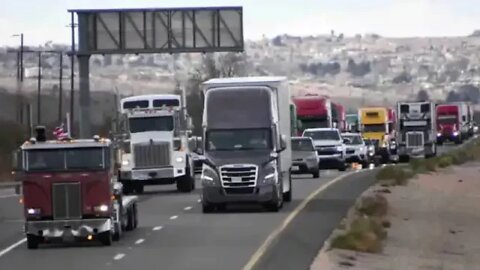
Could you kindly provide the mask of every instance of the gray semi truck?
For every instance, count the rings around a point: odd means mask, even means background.
[[[204,99],[203,126],[203,144],[204,154],[202,158],[203,165],[201,179],[203,189],[202,196],[203,213],[224,209],[228,203],[260,203],[273,212],[282,208],[284,202],[292,201],[291,168],[292,164],[291,153],[291,126],[289,106],[290,96],[288,81],[283,77],[241,77],[236,78],[212,79],[203,83]]]
[[[398,124],[397,133],[398,154],[400,161],[408,161],[412,157],[423,156],[427,158],[435,156],[437,153],[436,140],[436,127],[435,106],[434,102],[427,101],[423,102],[399,102],[397,105],[397,126]]]

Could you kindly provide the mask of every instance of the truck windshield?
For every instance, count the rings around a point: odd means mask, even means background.
[[[367,125],[363,125],[363,132],[386,132],[386,125],[384,124],[365,124]]]
[[[292,142],[292,150],[295,151],[314,151],[314,148],[311,140],[303,139],[293,139]]]
[[[340,140],[340,138],[339,133],[335,130],[319,130],[315,131],[308,131],[304,133],[303,137],[310,137],[314,140]]]
[[[321,120],[317,119],[301,119],[302,127],[303,129],[312,128],[325,128],[329,127],[329,122],[325,119]]]
[[[173,116],[163,116],[159,117],[150,117],[134,118],[130,118],[129,121],[130,132],[135,133],[151,131],[171,131],[174,129],[174,125]]]
[[[96,147],[90,148],[57,149],[27,150],[27,171],[57,171],[80,170],[100,170],[106,168],[104,148]]]
[[[213,151],[245,150],[261,150],[272,149],[271,136],[269,129],[241,129],[237,130],[211,130],[206,133],[206,149]]]

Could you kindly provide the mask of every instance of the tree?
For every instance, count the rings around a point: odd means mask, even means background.
[[[425,90],[424,89],[420,90],[417,94],[417,101],[426,101],[430,99],[428,92]]]
[[[187,113],[191,116],[193,125],[193,133],[197,136],[201,136],[202,132],[203,100],[203,96],[200,85],[202,82],[212,78],[223,77],[242,76],[246,75],[246,69],[247,63],[245,54],[237,53],[218,54],[216,58],[214,54],[208,54],[204,55],[201,66],[195,69],[188,79],[186,85],[186,93]]]
[[[460,95],[454,91],[452,90],[453,91],[449,91],[449,93],[448,93],[446,98],[446,102],[453,102],[460,101],[461,99]]]

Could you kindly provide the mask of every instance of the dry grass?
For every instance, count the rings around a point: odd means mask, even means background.
[[[367,196],[360,199],[356,208],[356,218],[351,223],[346,232],[337,236],[332,240],[331,247],[335,248],[353,250],[363,252],[377,253],[382,251],[382,241],[387,235],[385,228],[390,227],[390,222],[384,219],[384,217],[388,211],[388,200],[382,195],[376,194],[371,196]]]

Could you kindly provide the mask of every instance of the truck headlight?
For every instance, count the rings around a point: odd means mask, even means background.
[[[176,160],[176,162],[180,163],[183,162],[183,158],[181,157],[177,157]]]
[[[122,166],[128,166],[129,165],[129,161],[127,160],[123,160],[122,162]]]
[[[27,210],[27,214],[29,215],[36,216],[34,215],[39,215],[41,212],[40,208],[28,208]]]
[[[105,204],[103,204],[101,205],[95,206],[94,209],[95,212],[100,212],[104,213],[109,211],[109,206]]]
[[[274,160],[265,165],[264,168],[264,176],[265,174],[263,181],[265,183],[269,183],[276,182],[276,181],[278,177],[277,175],[278,175],[276,167],[277,167],[277,162],[278,161]]]
[[[441,133],[437,133],[437,137],[441,137],[442,134]]]
[[[453,136],[458,136],[459,133],[456,131],[454,133],[453,131]]]
[[[203,164],[201,176],[200,178],[202,183],[205,184],[211,185],[215,183],[218,178],[218,175],[214,169],[209,166],[205,164]]]

